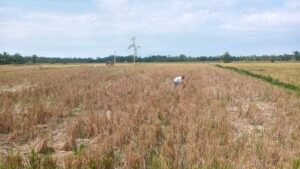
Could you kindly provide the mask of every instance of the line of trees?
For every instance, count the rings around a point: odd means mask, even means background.
[[[225,62],[238,61],[266,61],[270,62],[279,61],[300,61],[300,56],[299,51],[295,51],[291,54],[275,55],[266,55],[258,56],[254,55],[248,56],[231,56],[228,51],[222,55],[218,56],[203,56],[193,57],[182,54],[178,56],[154,55],[149,56],[145,57],[137,57],[136,60],[138,62],[182,62],[205,61],[221,61]],[[0,64],[28,64],[45,63],[49,63],[51,64],[56,63],[60,63],[64,64],[69,63],[103,63],[109,61],[113,61],[114,56],[113,55],[105,57],[89,58],[57,58],[43,57],[35,55],[29,56],[23,56],[17,53],[12,55],[7,53],[8,52],[0,53]],[[131,56],[116,56],[116,62],[133,62],[133,57]]]

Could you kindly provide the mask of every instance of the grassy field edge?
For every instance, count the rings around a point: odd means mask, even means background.
[[[268,75],[268,76],[256,73],[254,73],[250,71],[234,67],[229,66],[225,66],[218,64],[217,64],[214,66],[221,68],[230,70],[238,73],[244,75],[250,76],[261,80],[270,84],[284,88],[294,92],[295,93],[299,96],[300,96],[300,86],[290,83],[283,82]]]

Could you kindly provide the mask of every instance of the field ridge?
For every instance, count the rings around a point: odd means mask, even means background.
[[[250,71],[243,69],[238,68],[229,66],[225,66],[217,64],[218,65],[214,65],[217,67],[231,70],[240,74],[250,76],[264,81],[270,84],[284,88],[294,92],[299,96],[300,96],[300,86],[290,83],[283,82],[278,79],[275,79],[269,75],[268,76],[256,73],[254,73]]]

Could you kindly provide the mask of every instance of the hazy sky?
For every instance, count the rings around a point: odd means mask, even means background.
[[[6,51],[12,54],[17,52],[23,55],[29,55],[36,54],[40,56],[55,57],[100,57],[110,55],[116,50],[119,55],[130,55],[132,51],[127,50],[131,36],[136,36],[138,44],[142,46],[140,55],[145,56],[158,54],[173,55],[185,54],[189,56],[214,55],[219,55],[227,51],[234,55],[267,54],[274,54],[291,53],[295,50],[300,50],[300,0],[143,0],[24,0],[0,0],[0,52]]]

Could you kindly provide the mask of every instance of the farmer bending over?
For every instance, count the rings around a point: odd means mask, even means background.
[[[176,77],[173,81],[175,86],[177,86],[181,84],[183,84],[183,82],[184,76],[180,76]]]

